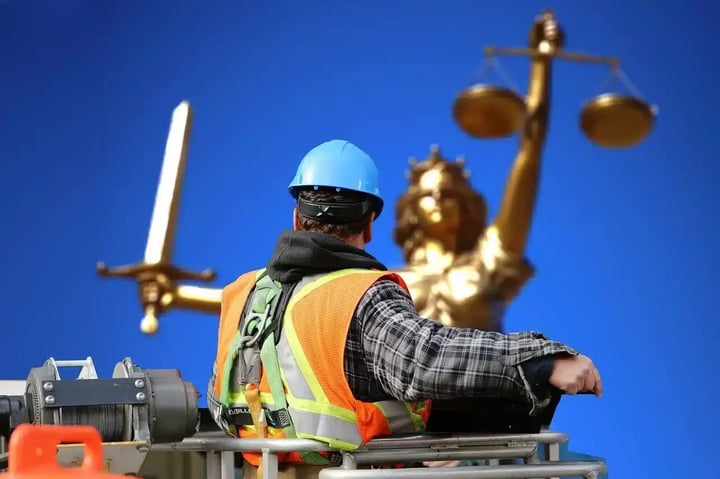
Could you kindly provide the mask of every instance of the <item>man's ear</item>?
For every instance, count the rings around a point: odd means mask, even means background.
[[[363,232],[363,239],[366,244],[370,243],[372,239],[373,226],[375,218],[375,214],[373,211],[370,215],[370,218],[368,223]]]
[[[300,226],[299,221],[299,214],[296,206],[293,209],[293,227],[294,231],[299,231]]]

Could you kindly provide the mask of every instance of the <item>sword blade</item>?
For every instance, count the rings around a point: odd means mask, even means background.
[[[170,127],[165,149],[163,162],[147,240],[144,260],[145,264],[171,264],[172,258],[180,199],[193,116],[189,102],[183,101],[173,111]]]

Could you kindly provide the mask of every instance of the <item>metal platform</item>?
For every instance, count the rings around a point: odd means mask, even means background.
[[[117,474],[129,474],[148,479],[235,479],[242,476],[242,462],[239,458],[239,452],[260,452],[263,457],[262,479],[281,479],[282,474],[278,466],[278,454],[283,452],[334,451],[343,459],[337,465],[314,471],[313,479],[463,479],[468,478],[520,479],[574,477],[598,479],[607,477],[607,466],[602,460],[561,460],[561,448],[569,439],[567,435],[538,427],[528,433],[438,433],[433,432],[420,435],[409,435],[375,439],[355,451],[343,453],[320,442],[303,439],[233,439],[218,430],[207,409],[202,408],[197,431],[193,436],[176,443],[162,444],[145,441],[108,442],[103,444],[106,471]],[[67,467],[75,466],[82,461],[84,446],[77,444],[63,444],[58,447],[58,463]],[[473,464],[454,467],[423,467],[423,461],[461,460]],[[7,466],[8,460],[4,442],[0,440],[0,470]],[[1,381],[2,388],[21,391],[21,381]],[[497,424],[511,424],[517,432],[517,423],[505,418]],[[550,423],[556,402],[544,420]],[[482,410],[499,411],[495,416],[502,416],[501,409],[489,407]],[[403,468],[393,467],[397,464],[406,464]]]
[[[328,467],[320,471],[318,479],[415,479],[468,479],[472,478],[515,479],[574,477],[596,479],[608,471],[603,461],[561,461],[559,455],[560,445],[568,440],[567,434],[549,431],[536,434],[450,435],[420,435],[377,439],[350,453],[342,453],[342,464],[336,467]],[[152,445],[152,451],[198,452],[206,457],[206,479],[235,479],[236,475],[235,453],[245,451],[262,452],[264,466],[262,479],[278,479],[277,453],[293,451],[337,451],[319,442],[301,439],[234,439],[215,432],[198,434],[179,443]],[[371,468],[384,464],[419,464],[423,461],[438,461],[443,460],[482,460],[484,465],[443,468],[412,467],[396,468]],[[500,464],[501,460],[517,459],[519,464]],[[539,460],[540,454],[548,460]]]
[[[377,439],[350,453],[342,453],[342,464],[320,470],[318,479],[416,479],[468,479],[472,478],[515,479],[577,477],[597,479],[607,474],[606,464],[601,461],[561,461],[560,456],[560,445],[568,441],[567,434],[551,431],[544,431],[537,434],[442,434],[407,436]],[[108,472],[138,475],[145,478],[172,479],[234,479],[239,477],[241,465],[236,463],[236,452],[262,452],[264,468],[261,479],[279,479],[278,453],[294,451],[338,451],[320,442],[303,439],[234,439],[216,431],[200,433],[179,443],[151,445],[148,451],[146,443],[105,443],[103,447]],[[77,465],[82,459],[82,446],[69,444],[58,447],[58,463],[67,467]],[[441,461],[445,460],[470,460],[479,465],[438,468],[430,468],[419,466],[423,461]],[[382,465],[400,463],[411,465],[403,468],[377,468]]]

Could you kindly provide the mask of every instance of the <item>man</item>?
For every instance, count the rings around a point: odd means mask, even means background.
[[[293,231],[281,233],[274,254],[264,269],[244,274],[223,290],[217,355],[208,389],[208,404],[217,423],[228,434],[239,437],[306,437],[323,441],[338,449],[352,450],[365,441],[384,434],[422,431],[429,415],[429,399],[496,397],[528,403],[533,415],[549,404],[554,387],[568,394],[591,391],[600,397],[602,389],[599,373],[589,359],[570,348],[534,332],[503,334],[472,329],[444,327],[436,321],[419,317],[403,280],[363,249],[372,239],[373,223],[383,210],[376,165],[366,153],[347,141],[335,140],[318,145],[303,158],[289,189],[296,202],[293,212]],[[326,467],[335,458],[327,453],[284,454],[280,462],[312,466],[293,466],[295,475],[308,473],[303,467]],[[259,454],[244,454],[247,474],[254,475],[261,464]]]

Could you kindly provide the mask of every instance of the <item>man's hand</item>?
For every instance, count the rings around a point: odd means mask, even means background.
[[[554,363],[554,368],[549,380],[550,384],[561,390],[567,394],[576,394],[582,392],[591,392],[600,398],[602,394],[602,382],[598,371],[588,356],[580,355],[572,357],[555,358]]]

